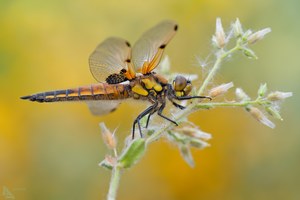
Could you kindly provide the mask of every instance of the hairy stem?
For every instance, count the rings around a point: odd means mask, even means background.
[[[201,103],[196,105],[195,108],[200,109],[214,108],[219,107],[245,107],[249,105],[254,105],[261,104],[265,103],[263,101],[255,100],[251,101],[247,101],[237,102],[215,102],[209,103],[211,102],[205,103]]]
[[[224,58],[228,57],[228,56],[241,48],[238,42],[236,45],[236,46],[231,49],[227,51],[222,50],[224,49],[218,50],[220,51],[216,54],[218,55],[216,61],[213,66],[209,73],[205,79],[203,83],[198,92],[198,95],[203,95],[204,92],[208,85],[211,81],[215,75],[220,66],[220,65],[224,59]]]
[[[111,179],[110,183],[109,190],[107,197],[107,200],[115,200],[116,198],[117,190],[119,185],[121,173],[121,167],[117,166],[115,166],[112,171]]]

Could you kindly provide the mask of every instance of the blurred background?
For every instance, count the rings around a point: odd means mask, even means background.
[[[19,100],[20,96],[48,90],[69,88],[96,82],[91,75],[88,66],[88,57],[98,43],[110,36],[120,36],[134,43],[143,32],[163,19],[173,19],[179,23],[179,31],[166,50],[172,65],[172,71],[182,73],[202,73],[196,58],[206,58],[211,52],[211,35],[215,32],[215,17],[221,17],[225,30],[238,17],[245,28],[257,30],[267,27],[272,27],[272,33],[252,48],[260,59],[250,60],[240,55],[236,55],[223,65],[214,81],[215,85],[233,81],[236,87],[242,87],[250,96],[255,97],[260,83],[268,83],[269,91],[293,91],[295,96],[285,101],[282,110],[283,121],[273,120],[277,126],[274,130],[260,124],[241,108],[228,108],[197,112],[190,116],[190,120],[200,126],[202,130],[213,134],[213,138],[210,142],[212,146],[201,151],[193,151],[196,164],[195,168],[191,168],[183,161],[177,148],[164,139],[152,144],[140,163],[123,173],[118,194],[120,199],[163,199],[167,200],[192,199],[300,199],[300,166],[299,103],[299,81],[300,69],[299,58],[300,46],[299,1],[293,0],[280,1],[264,0],[241,1],[235,0],[220,1],[214,0],[157,0],[144,2],[135,0],[115,1],[72,1],[66,0],[42,1],[32,0],[22,1],[0,0],[0,7],[0,163],[0,199],[8,199],[10,193],[17,200],[42,199],[46,200],[105,199],[111,173],[97,165],[108,152],[102,140],[98,123],[104,121],[111,130],[118,128],[117,135],[121,147],[124,139],[130,132],[132,121],[145,106],[136,107],[132,104],[122,104],[116,112],[104,117],[92,116],[84,103],[39,104]]]

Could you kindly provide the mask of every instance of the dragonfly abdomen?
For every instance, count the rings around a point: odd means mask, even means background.
[[[101,83],[88,86],[84,86],[76,88],[63,90],[57,90],[39,93],[32,95],[24,96],[20,98],[22,99],[39,102],[50,102],[69,101],[73,101],[96,100],[112,100],[125,99],[131,97],[130,85],[126,84],[114,84]]]

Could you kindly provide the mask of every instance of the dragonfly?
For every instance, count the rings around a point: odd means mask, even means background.
[[[108,38],[99,44],[89,57],[89,66],[91,73],[98,83],[69,89],[48,91],[20,97],[22,99],[41,103],[46,102],[79,101],[85,101],[93,115],[104,115],[116,110],[119,104],[126,99],[130,99],[142,101],[148,101],[151,105],[137,116],[133,123],[132,132],[132,139],[134,139],[136,126],[137,126],[141,137],[143,137],[140,119],[148,115],[145,128],[147,128],[150,120],[151,115],[155,113],[159,116],[178,126],[177,122],[164,115],[163,113],[168,99],[176,108],[185,109],[179,102],[183,100],[188,100],[197,98],[201,99],[205,98],[212,99],[208,96],[190,96],[192,85],[191,81],[183,76],[179,75],[170,83],[164,76],[152,71],[159,65],[166,47],[178,30],[178,24],[170,20],[166,20],[159,23],[144,33],[131,48],[130,44],[127,40],[117,37],[112,37]]]

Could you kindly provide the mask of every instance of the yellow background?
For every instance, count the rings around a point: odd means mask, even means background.
[[[283,122],[274,120],[277,126],[274,131],[258,123],[241,108],[228,108],[203,111],[194,114],[189,118],[205,131],[213,134],[212,146],[202,151],[193,151],[197,167],[191,168],[184,162],[175,146],[162,140],[151,145],[140,163],[123,173],[119,193],[119,199],[174,199],[300,199],[300,147],[299,124],[299,80],[300,70],[299,57],[300,47],[299,2],[295,0],[278,1],[266,0],[241,1],[237,0],[194,0],[116,1],[70,1],[66,0],[42,1],[32,0],[22,1],[0,0],[0,181],[1,199],[5,199],[2,193],[6,188],[18,199],[26,199],[61,200],[104,199],[108,188],[110,172],[97,166],[107,152],[101,138],[98,122],[104,121],[111,130],[119,126],[117,133],[121,147],[124,136],[130,133],[131,125],[135,117],[144,107],[131,104],[123,104],[116,112],[104,117],[93,117],[84,104],[76,103],[38,104],[19,100],[20,96],[47,90],[60,89],[95,83],[89,71],[87,58],[99,42],[112,35],[126,38],[133,43],[146,30],[163,19],[173,19],[179,22],[179,31],[165,51],[170,57],[173,71],[185,73],[202,73],[197,66],[196,56],[205,58],[211,52],[210,39],[215,30],[215,18],[221,16],[224,27],[229,27],[231,22],[239,17],[244,27],[256,30],[270,26],[273,32],[253,47],[260,59],[256,61],[236,55],[223,65],[214,82],[215,85],[233,81],[236,87],[241,87],[254,98],[260,83],[267,82],[270,90],[293,91],[295,96],[285,102],[282,110]]]

